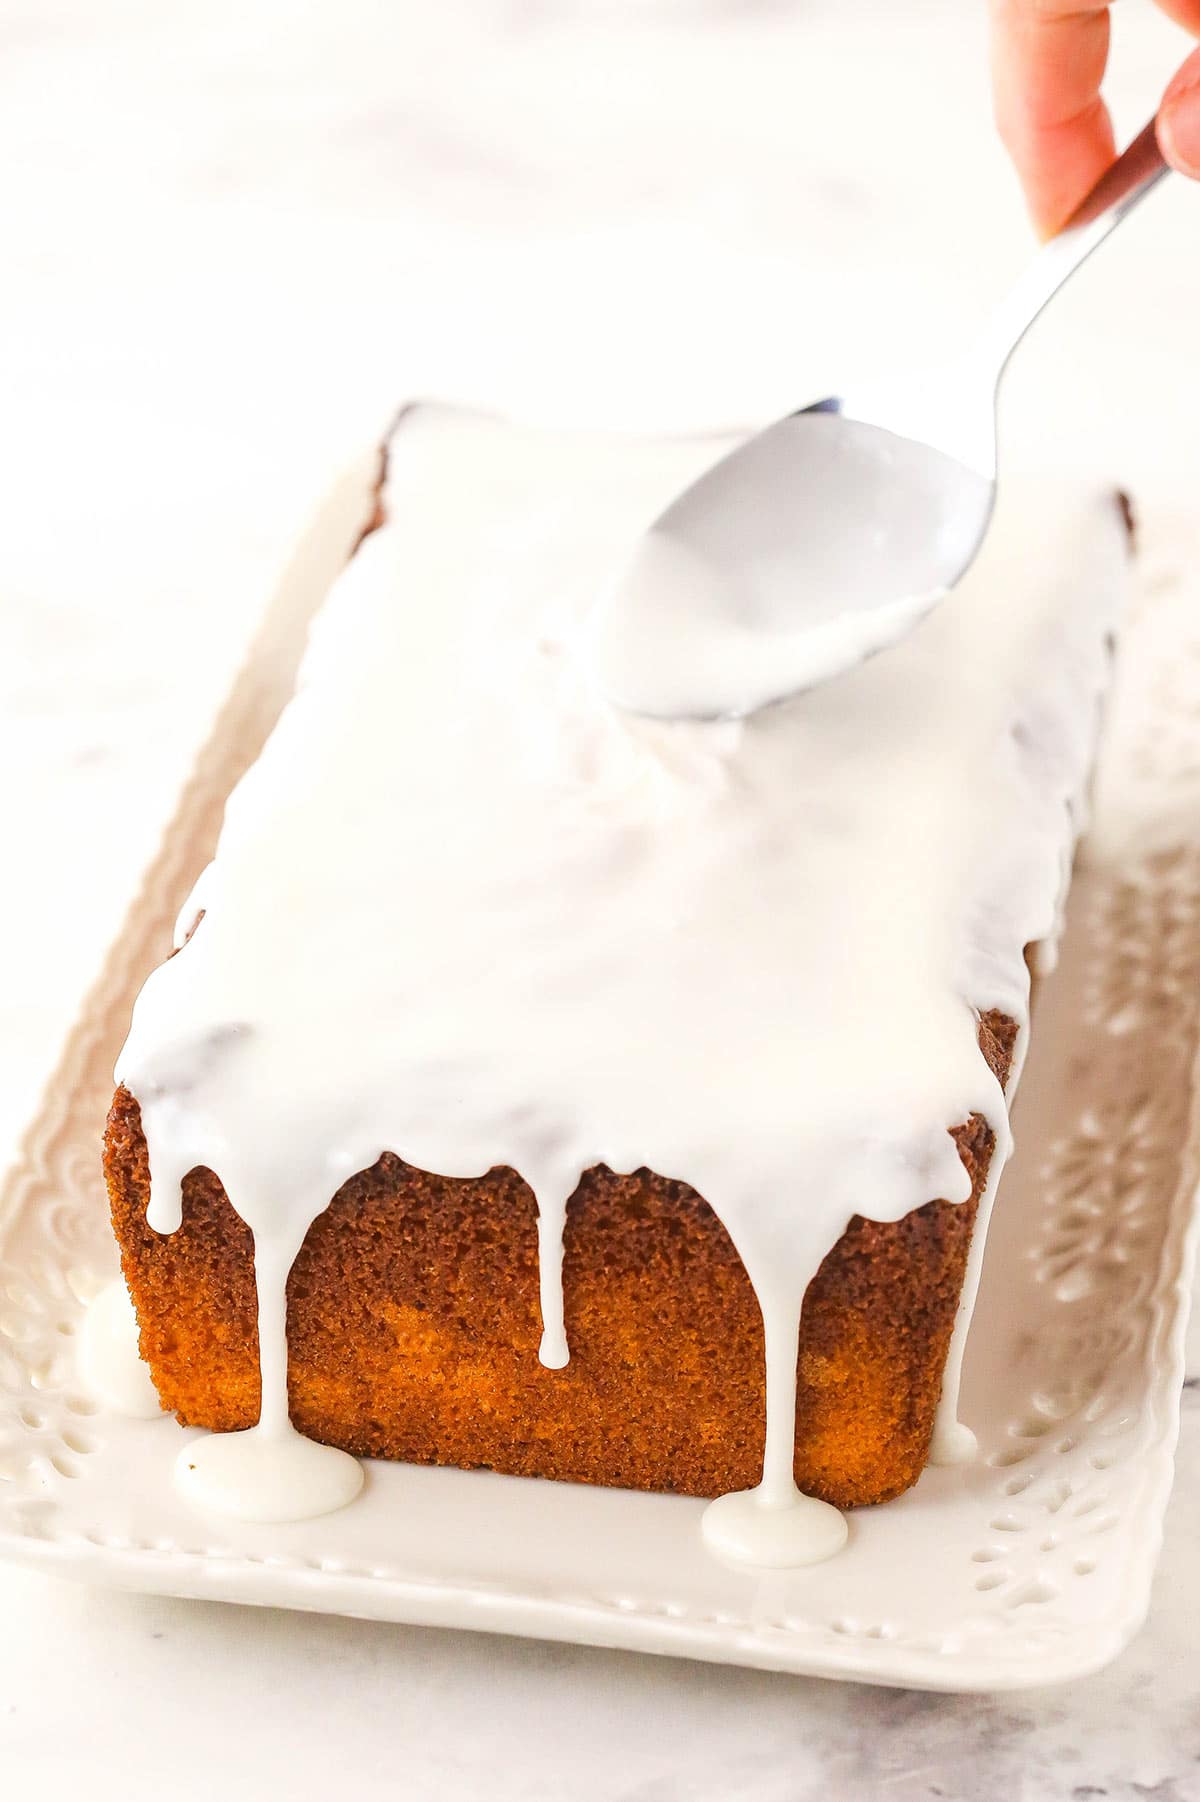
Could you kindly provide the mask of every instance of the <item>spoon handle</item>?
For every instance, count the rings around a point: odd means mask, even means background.
[[[1156,137],[1156,119],[1151,120],[1104,174],[1058,232],[1044,244],[995,311],[985,333],[985,343],[996,360],[997,380],[1012,352],[1047,303],[1089,255],[1168,170]]]

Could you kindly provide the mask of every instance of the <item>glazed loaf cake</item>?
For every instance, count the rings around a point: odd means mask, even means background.
[[[587,1173],[567,1208],[563,1276],[570,1362],[560,1371],[541,1366],[537,1210],[530,1188],[510,1169],[473,1181],[438,1178],[387,1155],[345,1184],[310,1230],[287,1283],[290,1418],[304,1434],[355,1454],[710,1497],[756,1484],[762,1464],[765,1391],[762,1323],[753,1289],[725,1229],[695,1190],[645,1171],[622,1177],[600,1167]],[[994,1144],[986,1123],[976,1116],[953,1135],[973,1184],[968,1203],[932,1202],[894,1223],[855,1217],[807,1290],[799,1346],[794,1473],[799,1488],[844,1508],[889,1499],[917,1480],[927,1456],[975,1218]],[[141,1324],[141,1346],[164,1403],[183,1423],[228,1432],[254,1425],[260,1403],[253,1241],[212,1172],[198,1169],[185,1178],[182,1227],[166,1239],[147,1226],[148,1167],[137,1102],[122,1088],[108,1117],[106,1168],[123,1265]],[[1007,1074],[1015,1028],[992,1015],[979,1036],[999,1075]]]
[[[755,1485],[774,1444],[802,1491],[841,1506],[879,1502],[907,1488],[953,1423],[959,1362],[1028,1014],[1027,946],[1054,940],[1091,757],[1126,551],[1113,501],[1016,491],[966,587],[900,646],[845,679],[745,723],[675,726],[620,717],[589,689],[577,632],[610,561],[646,516],[719,449],[549,437],[424,409],[393,437],[377,518],[319,619],[297,697],[231,803],[216,860],[181,919],[180,948],[140,999],[106,1133],[105,1168],[122,1263],[161,1404],[185,1423],[227,1434],[282,1415],[313,1440],[363,1455],[708,1496]]]

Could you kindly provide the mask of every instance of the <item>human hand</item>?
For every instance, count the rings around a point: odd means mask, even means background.
[[[1019,174],[1035,224],[1044,237],[1056,232],[1115,157],[1112,123],[1100,92],[1109,46],[1109,7],[1106,0],[990,0],[993,90],[997,127]],[[1182,173],[1200,180],[1200,52],[1189,55],[1166,90],[1158,115],[1158,139],[1165,158]],[[1200,0],[1157,0],[1163,11],[1200,37]]]

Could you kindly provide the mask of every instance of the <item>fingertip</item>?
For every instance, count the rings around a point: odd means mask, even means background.
[[[1054,236],[1067,215],[1057,188],[1047,189],[1046,184],[1034,174],[1023,179],[1022,184],[1027,215],[1039,242],[1044,243]]]
[[[1044,242],[1065,226],[1074,211],[1114,160],[1115,152],[1111,125],[1105,108],[1099,102],[1084,115],[1055,130],[1041,132],[1015,159],[1024,188],[1028,210],[1036,232]]]
[[[1166,160],[1179,172],[1193,179],[1200,179],[1200,50],[1188,58],[1167,89],[1158,115],[1157,134],[1159,145]]]

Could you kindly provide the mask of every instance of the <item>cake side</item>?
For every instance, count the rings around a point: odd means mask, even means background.
[[[764,1408],[762,1321],[752,1287],[725,1229],[695,1190],[649,1172],[588,1171],[568,1206],[564,1252],[565,1311],[572,1360],[559,1371],[541,1366],[536,1203],[527,1185],[509,1169],[470,1182],[430,1176],[388,1155],[344,1184],[311,1228],[288,1281],[289,1404],[293,1422],[306,1435],[356,1454],[709,1497],[755,1483],[761,1466]],[[805,1297],[799,1349],[795,1473],[799,1487],[843,1507],[885,1501],[914,1483],[926,1460],[977,1207],[994,1146],[990,1128],[977,1116],[953,1133],[973,1187],[967,1203],[932,1202],[894,1223],[857,1216],[822,1264]],[[147,1226],[148,1162],[137,1102],[119,1089],[108,1120],[104,1162],[123,1268],[141,1323],[141,1348],[164,1403],[183,1423],[226,1431],[250,1427],[258,1418],[260,1389],[252,1238],[211,1171],[196,1169],[185,1179],[182,1227],[167,1237]],[[980,1046],[1001,1083],[1009,1076],[1016,1026],[994,1012],[980,1022]]]

